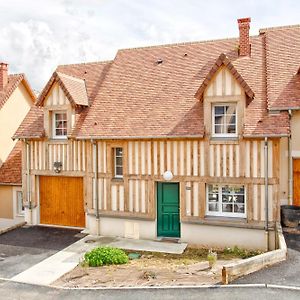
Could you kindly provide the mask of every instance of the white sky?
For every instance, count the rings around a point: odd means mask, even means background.
[[[209,0],[203,1],[197,0],[62,0],[0,0],[0,60],[9,63],[10,72],[15,73],[25,72],[34,89],[41,90],[58,64],[63,64],[113,59],[118,49],[123,48],[160,44],[221,38],[238,36],[237,17],[252,17],[251,30],[252,35],[258,34],[259,28],[296,24],[300,23],[300,0],[250,0],[246,1],[238,0],[227,1]]]

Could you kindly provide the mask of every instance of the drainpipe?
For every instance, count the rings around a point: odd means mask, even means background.
[[[32,225],[32,205],[31,192],[31,188],[30,171],[30,163],[31,165],[30,158],[30,144],[25,138],[26,152],[26,169],[27,177],[26,175],[27,183],[27,199],[29,203],[30,217],[30,221]]]
[[[265,232],[266,246],[268,252],[269,250],[269,223],[268,225],[269,212],[268,189],[268,139],[269,138],[265,137],[264,148],[264,171],[265,179],[264,177],[265,191]]]
[[[288,138],[288,204],[291,205],[292,205],[293,201],[293,168],[292,149],[292,141],[291,132]],[[292,114],[291,110],[288,111],[289,115],[289,120],[291,120]]]
[[[95,204],[96,214],[95,213],[96,217],[97,230],[96,234],[98,235],[100,234],[99,229],[99,208],[98,189],[98,168],[97,143],[92,140],[91,139],[91,143],[93,144],[93,163],[94,175],[93,194],[93,200]]]

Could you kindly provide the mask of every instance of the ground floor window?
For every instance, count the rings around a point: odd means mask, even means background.
[[[219,216],[238,217],[246,217],[246,206],[245,187],[237,185],[227,185],[207,184],[207,207],[206,211],[207,215]]]

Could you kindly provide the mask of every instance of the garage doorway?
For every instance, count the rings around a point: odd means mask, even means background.
[[[40,223],[42,224],[77,227],[85,227],[85,218],[83,194],[83,178],[75,177],[70,177],[40,176],[39,180],[40,184]]]

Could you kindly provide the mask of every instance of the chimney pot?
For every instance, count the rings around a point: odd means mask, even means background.
[[[0,65],[0,90],[3,90],[7,84],[8,82],[8,64],[1,62]]]
[[[251,48],[249,34],[251,18],[241,18],[236,21],[238,21],[239,31],[239,55],[242,56],[250,56],[251,52]]]

